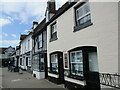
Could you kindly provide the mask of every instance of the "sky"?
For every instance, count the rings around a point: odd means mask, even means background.
[[[40,23],[43,19],[45,16],[45,14],[47,3],[48,0],[0,0],[0,47],[7,47],[12,46],[14,47],[19,45],[20,37],[21,34],[27,34],[28,31],[31,30],[32,26],[32,22],[35,21],[36,21]],[[56,7],[57,9],[63,5],[67,0],[56,0]]]

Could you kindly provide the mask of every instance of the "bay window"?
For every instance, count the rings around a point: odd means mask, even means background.
[[[39,68],[40,66],[40,71],[42,71],[43,72],[45,68],[44,65],[44,58],[43,54],[40,54],[40,64]]]
[[[71,73],[72,75],[83,76],[83,59],[82,50],[78,51],[74,51],[70,52],[70,59],[71,69]]]
[[[34,70],[39,71],[39,55],[34,55],[33,68]]]

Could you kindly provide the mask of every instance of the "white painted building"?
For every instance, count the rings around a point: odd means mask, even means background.
[[[63,5],[52,18],[47,24],[47,60],[47,64],[50,70],[49,70],[48,74],[49,80],[50,80],[58,84],[60,83],[64,83],[67,88],[93,88],[93,87],[97,89],[103,88],[103,84],[105,84],[104,87],[109,86],[106,88],[111,88],[111,86],[115,87],[119,87],[120,81],[116,81],[117,83],[116,85],[112,84],[109,79],[109,75],[111,77],[117,74],[120,74],[118,54],[118,17],[118,6],[119,8],[118,2],[91,2],[92,0],[80,0],[76,2],[71,3],[69,2]],[[109,84],[105,82],[104,73],[108,80],[111,84]],[[103,81],[101,79],[102,77]],[[114,80],[116,79],[111,79]],[[102,84],[99,83],[101,82]]]
[[[20,40],[21,38],[20,46],[20,52],[19,65],[22,69],[27,70],[31,72],[31,68],[32,54],[32,33],[31,32],[27,35],[21,35],[21,36]]]

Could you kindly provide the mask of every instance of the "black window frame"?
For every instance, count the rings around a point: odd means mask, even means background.
[[[87,76],[87,72],[89,71],[89,66],[88,62],[89,64],[88,57],[88,52],[93,52],[93,51],[97,52],[97,47],[95,46],[85,46],[81,47],[77,47],[73,49],[68,51],[69,53],[69,73],[68,77],[79,80],[84,81],[82,80],[86,80]],[[74,75],[71,73],[71,69],[70,56],[70,52],[75,51],[79,51],[82,50],[83,56],[83,76]]]
[[[53,55],[57,55],[57,59],[59,58],[58,55],[57,51],[56,53],[51,53],[50,56],[50,71],[48,72],[55,74],[59,74],[59,70],[58,66],[57,69],[58,71],[53,71],[52,67],[52,63],[51,56]],[[58,65],[58,60],[57,61],[57,65]]]
[[[41,33],[36,37],[38,38],[37,41],[38,45],[38,49],[44,48],[43,47],[43,33]],[[42,43],[42,46],[40,48],[40,44],[39,37],[41,34],[42,36],[42,41],[41,39]]]
[[[52,28],[54,25],[56,25],[56,27],[57,27],[57,23],[55,22],[53,24],[50,25],[50,42],[57,40],[58,38],[57,38],[57,30],[56,30],[56,32],[55,32],[52,34],[52,32],[53,31]],[[57,28],[56,29],[57,29]]]
[[[87,21],[79,25],[77,23],[77,14],[76,13],[77,9],[78,9],[87,3],[89,4],[89,2],[87,1],[85,2],[83,2],[78,5],[74,8],[75,18],[75,22],[74,31],[72,32],[75,32],[85,28],[94,24],[92,23],[91,18],[91,13],[90,13],[82,18],[81,19],[85,18],[86,16],[90,15],[90,20]],[[90,10],[90,7],[89,8]]]

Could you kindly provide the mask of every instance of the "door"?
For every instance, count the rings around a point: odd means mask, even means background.
[[[45,78],[49,77],[48,76],[48,72],[47,65],[47,53],[45,53],[44,56],[44,61],[45,73]]]
[[[58,68],[59,72],[58,70],[59,74],[59,78],[61,83],[65,82],[64,81],[64,74],[63,61],[63,54],[64,53],[60,52],[58,54]]]
[[[88,65],[86,65],[90,68],[87,70],[87,76],[86,74],[87,78],[86,76],[87,81],[86,79],[87,86],[89,89],[94,90],[100,90],[100,85],[99,74],[98,65],[98,61],[97,52],[89,52],[87,53],[88,55]]]
[[[28,57],[26,57],[26,66],[28,66]]]
[[[40,76],[41,78],[45,78],[45,61],[44,54],[40,54],[40,55],[39,59],[40,57],[39,61],[40,59],[39,64],[40,72]]]

